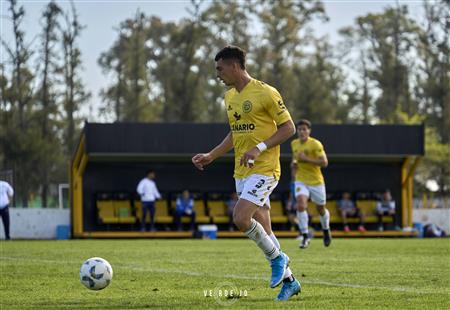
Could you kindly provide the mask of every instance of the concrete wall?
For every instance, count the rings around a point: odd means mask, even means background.
[[[9,208],[10,218],[10,231],[11,239],[56,239],[56,227],[59,225],[70,225],[70,209],[35,209],[13,208]],[[3,225],[0,219],[0,240],[5,238]]]
[[[56,239],[56,227],[59,225],[70,225],[70,209],[32,209],[10,208],[10,231],[12,239]],[[414,209],[413,214],[413,222],[419,222],[425,224],[434,223],[446,231],[447,234],[450,234],[450,209]],[[0,224],[0,239],[4,239],[4,231],[3,224]]]
[[[447,235],[450,234],[450,209],[413,209],[413,222],[423,223],[423,225],[430,224],[435,224],[441,228],[445,231]]]

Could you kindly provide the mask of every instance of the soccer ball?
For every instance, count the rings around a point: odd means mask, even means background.
[[[113,271],[111,266],[105,259],[98,257],[94,257],[86,260],[82,265],[80,269],[80,280],[83,285],[89,289],[94,290],[99,290],[103,289],[109,285],[112,279],[113,275]]]

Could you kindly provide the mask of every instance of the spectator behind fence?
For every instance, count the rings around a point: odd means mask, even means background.
[[[376,207],[376,211],[378,218],[378,227],[379,231],[383,231],[384,230],[383,221],[382,222],[383,215],[388,215],[392,216],[392,220],[394,225],[396,229],[400,229],[399,228],[396,223],[396,206],[395,202],[392,198],[390,190],[386,190],[382,195],[382,199],[378,201]]]
[[[5,181],[0,181],[0,213],[4,227],[5,237],[6,240],[10,240],[10,223],[9,208],[9,204],[12,199],[14,192],[13,188],[10,185],[10,184]]]
[[[176,200],[175,219],[175,225],[180,232],[182,229],[181,217],[184,216],[189,216],[190,218],[190,230],[193,231],[194,229],[195,222],[195,218],[196,214],[194,210],[194,202],[188,190],[184,190],[182,193],[181,197],[180,197]]]
[[[356,217],[360,219],[360,222],[358,228],[359,232],[365,232],[364,221],[364,216],[361,210],[357,208],[354,202],[351,198],[350,192],[343,192],[341,200],[337,200],[337,206],[341,214],[345,232],[350,232],[350,228],[347,221],[347,217]]]
[[[155,178],[155,174],[154,170],[150,169],[146,172],[146,177],[142,179],[139,183],[137,187],[137,191],[141,198],[142,209],[141,226],[141,231],[145,231],[145,220],[148,211],[150,214],[150,230],[153,231],[155,230],[154,224],[155,206],[155,200],[162,198],[157,188],[156,184],[154,180]]]
[[[236,192],[233,192],[230,196],[230,197],[225,203],[227,207],[227,214],[229,218],[229,230],[232,231],[234,230],[233,217],[233,211],[236,204],[239,198]]]

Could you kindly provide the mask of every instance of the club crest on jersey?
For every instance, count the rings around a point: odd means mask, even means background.
[[[252,105],[251,101],[247,100],[243,102],[242,107],[243,112],[247,113],[251,112],[252,108]]]
[[[236,112],[233,114],[233,115],[237,122],[238,121],[241,119],[241,115]]]

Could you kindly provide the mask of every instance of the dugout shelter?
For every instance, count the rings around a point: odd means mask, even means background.
[[[139,237],[140,206],[135,190],[138,183],[144,176],[147,169],[152,167],[156,172],[156,183],[163,196],[164,207],[157,210],[158,222],[169,225],[173,221],[171,210],[176,195],[185,189],[189,189],[200,206],[197,212],[200,219],[198,223],[219,223],[221,215],[215,213],[214,202],[209,200],[234,191],[233,168],[235,156],[231,152],[201,172],[192,165],[191,158],[196,153],[208,151],[223,140],[229,130],[228,124],[218,123],[196,124],[188,123],[85,123],[78,145],[70,165],[70,189],[72,232],[74,237]],[[367,198],[373,208],[374,194],[389,188],[397,204],[398,222],[404,227],[412,225],[412,200],[414,172],[424,153],[424,125],[313,125],[312,136],[323,142],[330,164],[323,171],[330,203],[343,191],[350,191],[363,200]],[[291,154],[290,140],[281,145],[282,178],[273,194],[280,202],[273,205],[274,211],[273,220],[287,221],[282,209],[282,201],[289,191]],[[171,230],[154,235],[160,237],[173,236]],[[332,223],[339,220],[337,214],[332,213]],[[182,232],[179,237],[191,235]]]

